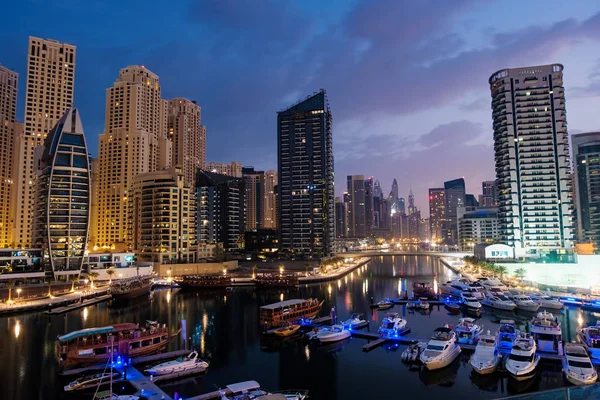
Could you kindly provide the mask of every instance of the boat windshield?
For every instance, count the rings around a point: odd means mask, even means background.
[[[593,368],[590,362],[586,361],[568,360],[568,364],[570,367],[581,368],[589,368],[587,369]]]
[[[511,353],[509,357],[510,360],[512,360],[520,362],[532,362],[533,360],[534,355],[521,355],[513,354]]]
[[[510,301],[506,296],[499,294],[497,295],[496,295],[499,300],[502,301]]]
[[[185,358],[181,356],[182,357],[179,357],[174,361],[178,362],[182,362],[187,358]]]
[[[444,349],[444,346],[438,345],[433,345],[429,344],[426,348],[426,350],[430,350],[441,351]]]

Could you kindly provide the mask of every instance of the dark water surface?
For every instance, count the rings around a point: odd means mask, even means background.
[[[134,322],[142,324],[147,320],[156,320],[176,329],[181,320],[187,320],[188,336],[192,336],[192,344],[210,364],[208,374],[169,383],[159,383],[160,387],[172,396],[177,392],[180,397],[186,398],[240,381],[255,380],[271,390],[298,388],[310,390],[310,399],[427,398],[460,398],[485,399],[564,386],[559,363],[541,363],[542,374],[536,379],[516,387],[505,375],[495,374],[482,378],[473,375],[468,364],[469,354],[464,352],[458,360],[445,369],[431,372],[421,367],[404,365],[399,359],[404,346],[387,345],[366,353],[361,350],[367,340],[356,338],[330,345],[309,344],[299,337],[280,338],[265,338],[261,333],[258,320],[260,306],[285,299],[314,297],[325,300],[321,315],[327,315],[334,305],[340,319],[344,319],[352,312],[363,312],[371,322],[369,329],[375,332],[385,312],[370,311],[370,298],[397,297],[400,292],[411,289],[414,281],[444,282],[456,276],[435,258],[422,256],[376,257],[366,266],[339,280],[286,291],[257,291],[251,288],[236,288],[233,292],[219,293],[155,291],[150,299],[145,298],[124,306],[101,304],[59,316],[49,317],[39,313],[0,319],[0,398],[5,399],[53,399],[92,398],[93,392],[77,395],[65,394],[61,388],[72,379],[60,378],[54,352],[54,342],[57,335],[83,328],[102,326],[122,322]],[[412,330],[409,336],[426,339],[434,329],[444,323],[456,324],[460,316],[449,315],[443,307],[434,306],[429,314],[410,313],[401,305],[391,310],[405,315]],[[564,339],[573,340],[578,327],[588,322],[596,322],[600,315],[571,308],[563,310],[562,320]],[[486,310],[480,321],[486,330],[497,331],[499,319],[514,319],[524,327],[533,315]],[[174,350],[184,347],[180,338],[168,348]]]

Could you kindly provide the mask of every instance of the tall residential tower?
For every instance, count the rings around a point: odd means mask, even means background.
[[[578,227],[577,238],[578,243],[589,243],[593,244],[596,251],[600,248],[600,132],[593,132],[577,134],[572,136],[572,145],[574,168],[574,176],[576,205]]]

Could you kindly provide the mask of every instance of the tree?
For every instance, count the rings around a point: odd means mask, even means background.
[[[505,273],[506,274],[508,272],[508,268],[502,265],[498,265],[496,268],[498,273],[500,274],[501,279],[503,279]]]
[[[99,273],[95,272],[92,272],[88,273],[88,278],[89,278],[91,282],[91,286],[93,289],[94,285],[93,282],[99,275]]]
[[[113,283],[112,282],[112,277],[116,272],[115,268],[113,267],[109,267],[106,272],[110,279],[109,280],[109,284]],[[139,276],[139,272],[138,270],[138,274]]]
[[[8,298],[7,303],[12,303],[12,290],[15,284],[14,280],[8,280],[8,281],[6,284],[6,285],[8,289]]]
[[[514,271],[514,275],[518,278],[522,280],[524,279],[524,278],[527,274],[527,272],[525,268],[519,268]]]
[[[304,275],[308,276],[308,272],[310,267],[311,267],[311,263],[308,263],[308,262],[304,264],[305,268],[305,269],[306,274]]]
[[[48,292],[47,296],[51,297],[51,287],[54,280],[53,278],[47,278],[46,277],[45,282],[48,286]]]

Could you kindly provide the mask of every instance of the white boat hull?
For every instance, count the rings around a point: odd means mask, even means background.
[[[596,383],[598,379],[596,378],[598,377],[592,378],[582,379],[578,377],[575,377],[570,375],[565,371],[564,370],[566,379],[571,383],[578,386],[586,385],[590,385]]]
[[[563,304],[559,302],[551,302],[542,300],[537,303],[540,305],[540,308],[557,310],[561,310],[563,308]]]
[[[518,381],[522,381],[527,380],[533,378],[536,374],[536,369],[540,359],[540,355],[535,355],[533,362],[523,367],[516,367],[511,364],[507,361],[506,368],[509,373],[510,373],[511,377]]]
[[[517,309],[519,310],[531,312],[537,312],[540,307],[540,305],[538,304],[521,304],[517,303]]]
[[[484,300],[482,302],[483,306],[484,305],[495,309],[507,311],[513,311],[516,307],[516,305],[512,304],[506,304]]]
[[[350,332],[346,330],[332,334],[326,334],[321,336],[317,336],[317,339],[322,343],[327,343],[339,341],[343,340],[351,336]]]
[[[470,362],[472,366],[474,371],[481,375],[486,375],[495,372],[499,363],[499,359],[498,358],[494,361],[493,361],[491,366],[487,366],[487,362],[483,363],[479,363],[472,360]]]
[[[422,362],[428,370],[434,370],[443,368],[451,364],[461,353],[461,349],[458,345],[454,345],[454,348],[449,352],[443,356],[439,356],[433,359],[425,360],[424,357],[420,357]]]

